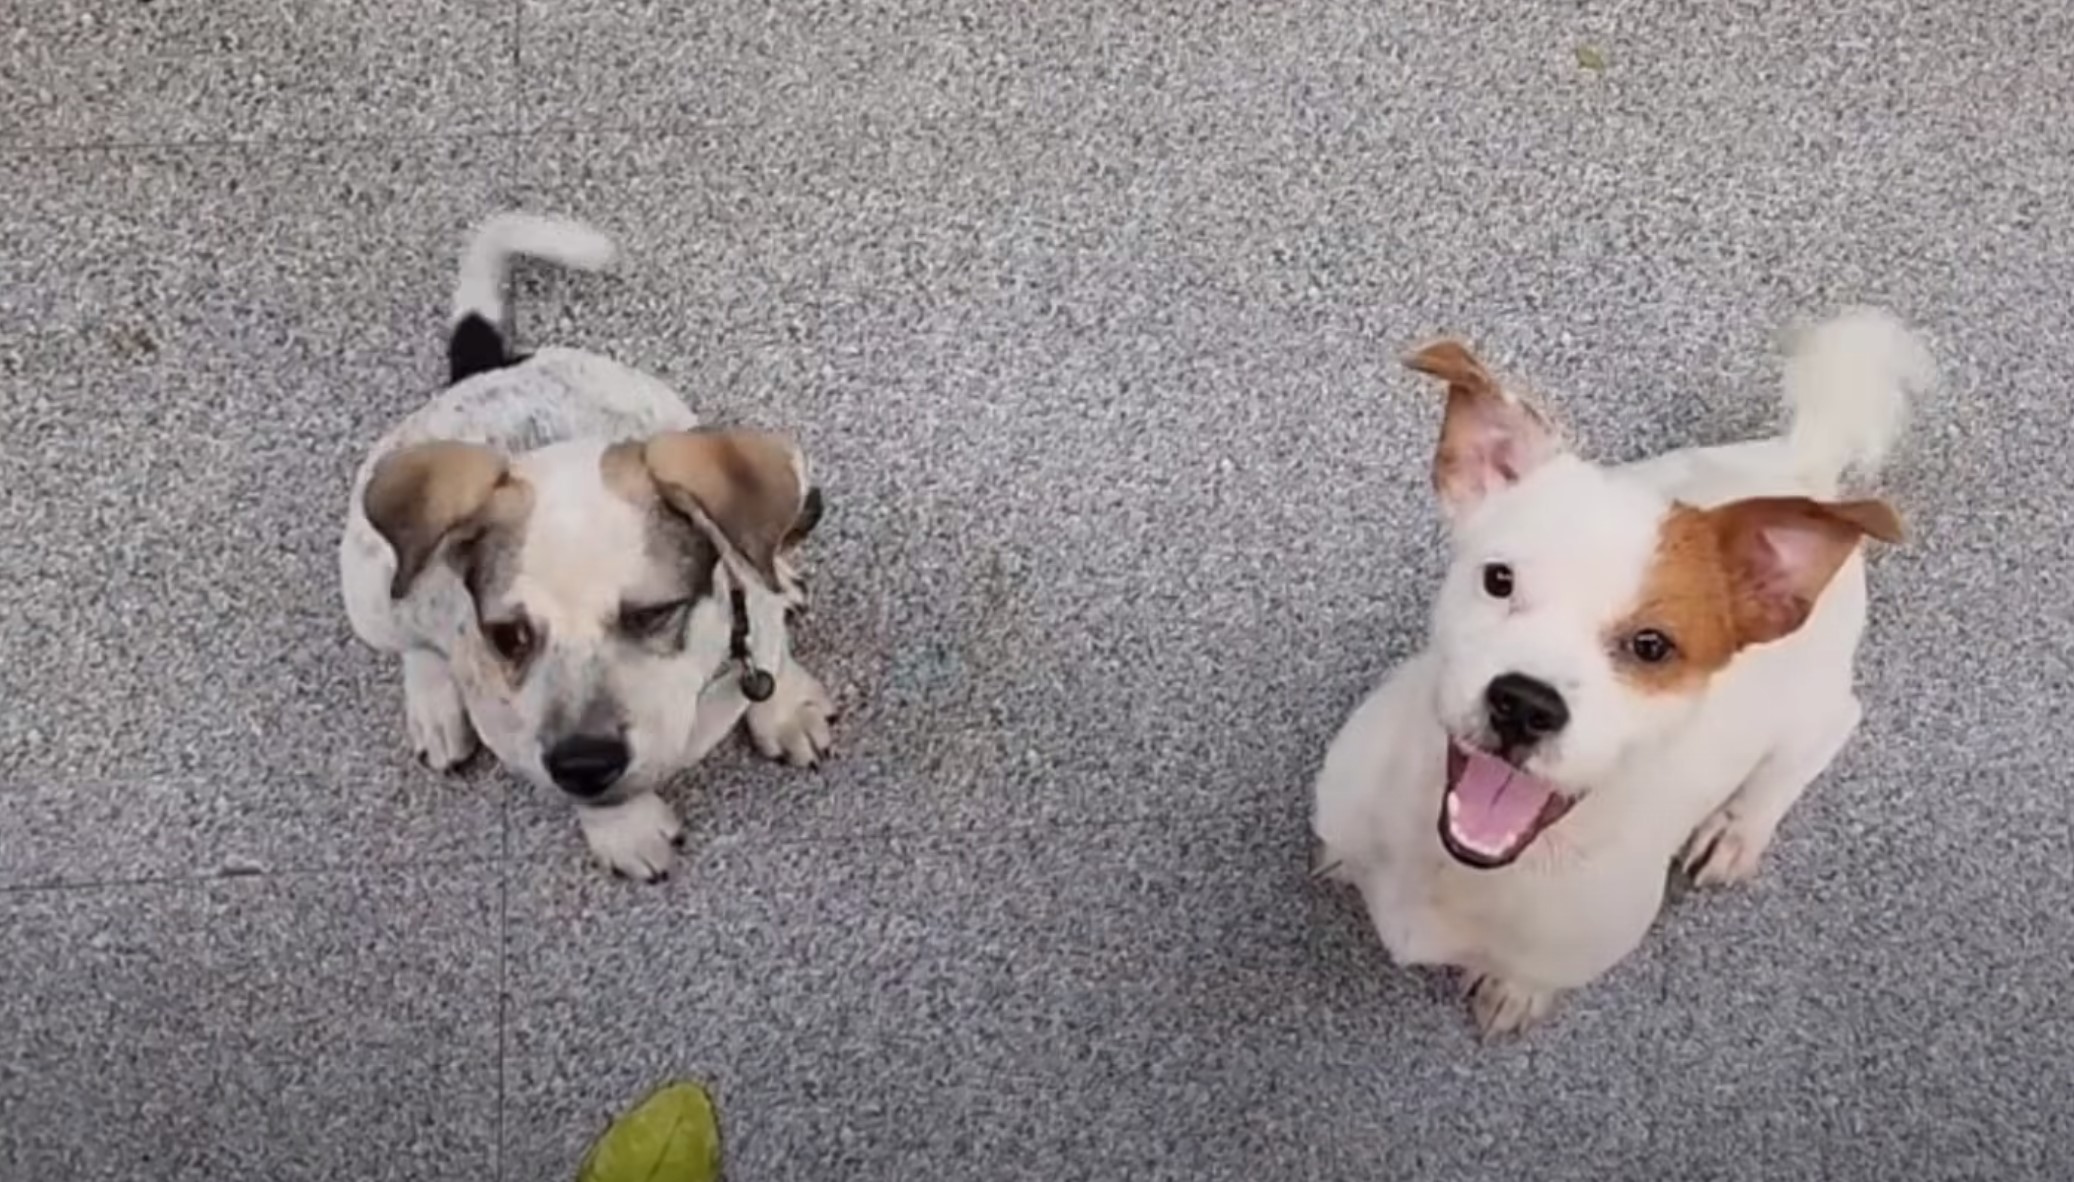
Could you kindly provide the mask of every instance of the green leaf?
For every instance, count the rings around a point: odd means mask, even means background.
[[[708,1093],[698,1085],[679,1081],[658,1088],[608,1126],[589,1149],[578,1172],[576,1182],[718,1182],[721,1176],[720,1134],[715,1109]]]
[[[1602,52],[1595,47],[1587,44],[1578,46],[1575,52],[1578,65],[1582,68],[1594,71],[1604,71],[1607,66],[1606,60]]]

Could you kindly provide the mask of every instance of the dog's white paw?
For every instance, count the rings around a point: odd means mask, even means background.
[[[787,661],[783,674],[777,678],[771,698],[751,705],[746,714],[746,724],[756,748],[765,757],[803,767],[814,766],[832,749],[833,704],[822,684],[795,663]]]
[[[1534,989],[1496,976],[1472,973],[1466,977],[1467,997],[1472,1016],[1482,1037],[1489,1040],[1522,1033],[1545,1018],[1553,1011],[1559,995],[1552,991]]]
[[[408,733],[416,759],[436,772],[449,772],[467,761],[477,749],[478,740],[459,690],[442,658],[432,653],[412,652],[404,657],[404,682]]]
[[[682,824],[675,810],[654,793],[644,793],[621,803],[595,806],[578,806],[578,817],[591,852],[598,862],[614,874],[649,883],[666,879],[683,838]]]
[[[1732,806],[1725,806],[1711,815],[1695,830],[1686,847],[1681,866],[1688,878],[1698,887],[1726,886],[1746,881],[1755,875],[1775,832],[1775,825],[1758,822],[1737,813]]]

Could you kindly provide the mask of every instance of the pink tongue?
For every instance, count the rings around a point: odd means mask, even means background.
[[[1457,803],[1450,819],[1455,836],[1483,852],[1506,853],[1524,836],[1553,793],[1549,784],[1518,770],[1492,755],[1464,750],[1465,766],[1452,791]]]

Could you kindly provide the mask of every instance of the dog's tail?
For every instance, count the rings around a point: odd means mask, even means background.
[[[1847,470],[1868,478],[1876,473],[1906,426],[1911,398],[1927,393],[1936,381],[1934,361],[1925,343],[1892,314],[1872,307],[1845,310],[1804,333],[1784,366],[1784,393],[1792,417],[1787,439],[1797,474],[1820,495],[1833,495]]]
[[[452,326],[448,346],[450,382],[457,382],[477,373],[511,364],[515,360],[505,336],[505,291],[512,258],[523,255],[582,270],[601,270],[611,265],[617,254],[614,244],[598,230],[578,221],[509,211],[492,216],[476,228],[464,252],[453,302]]]

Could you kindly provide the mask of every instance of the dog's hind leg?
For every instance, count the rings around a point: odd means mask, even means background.
[[[1814,724],[1795,732],[1766,756],[1730,799],[1699,825],[1687,843],[1681,866],[1697,886],[1727,885],[1745,880],[1754,874],[1781,821],[1817,776],[1831,763],[1860,723],[1863,709],[1856,696],[1847,692],[1830,710],[1813,713]]]
[[[465,762],[477,748],[477,739],[459,689],[442,654],[426,649],[409,649],[403,654],[405,699],[409,733],[417,759],[435,771],[448,772]]]

